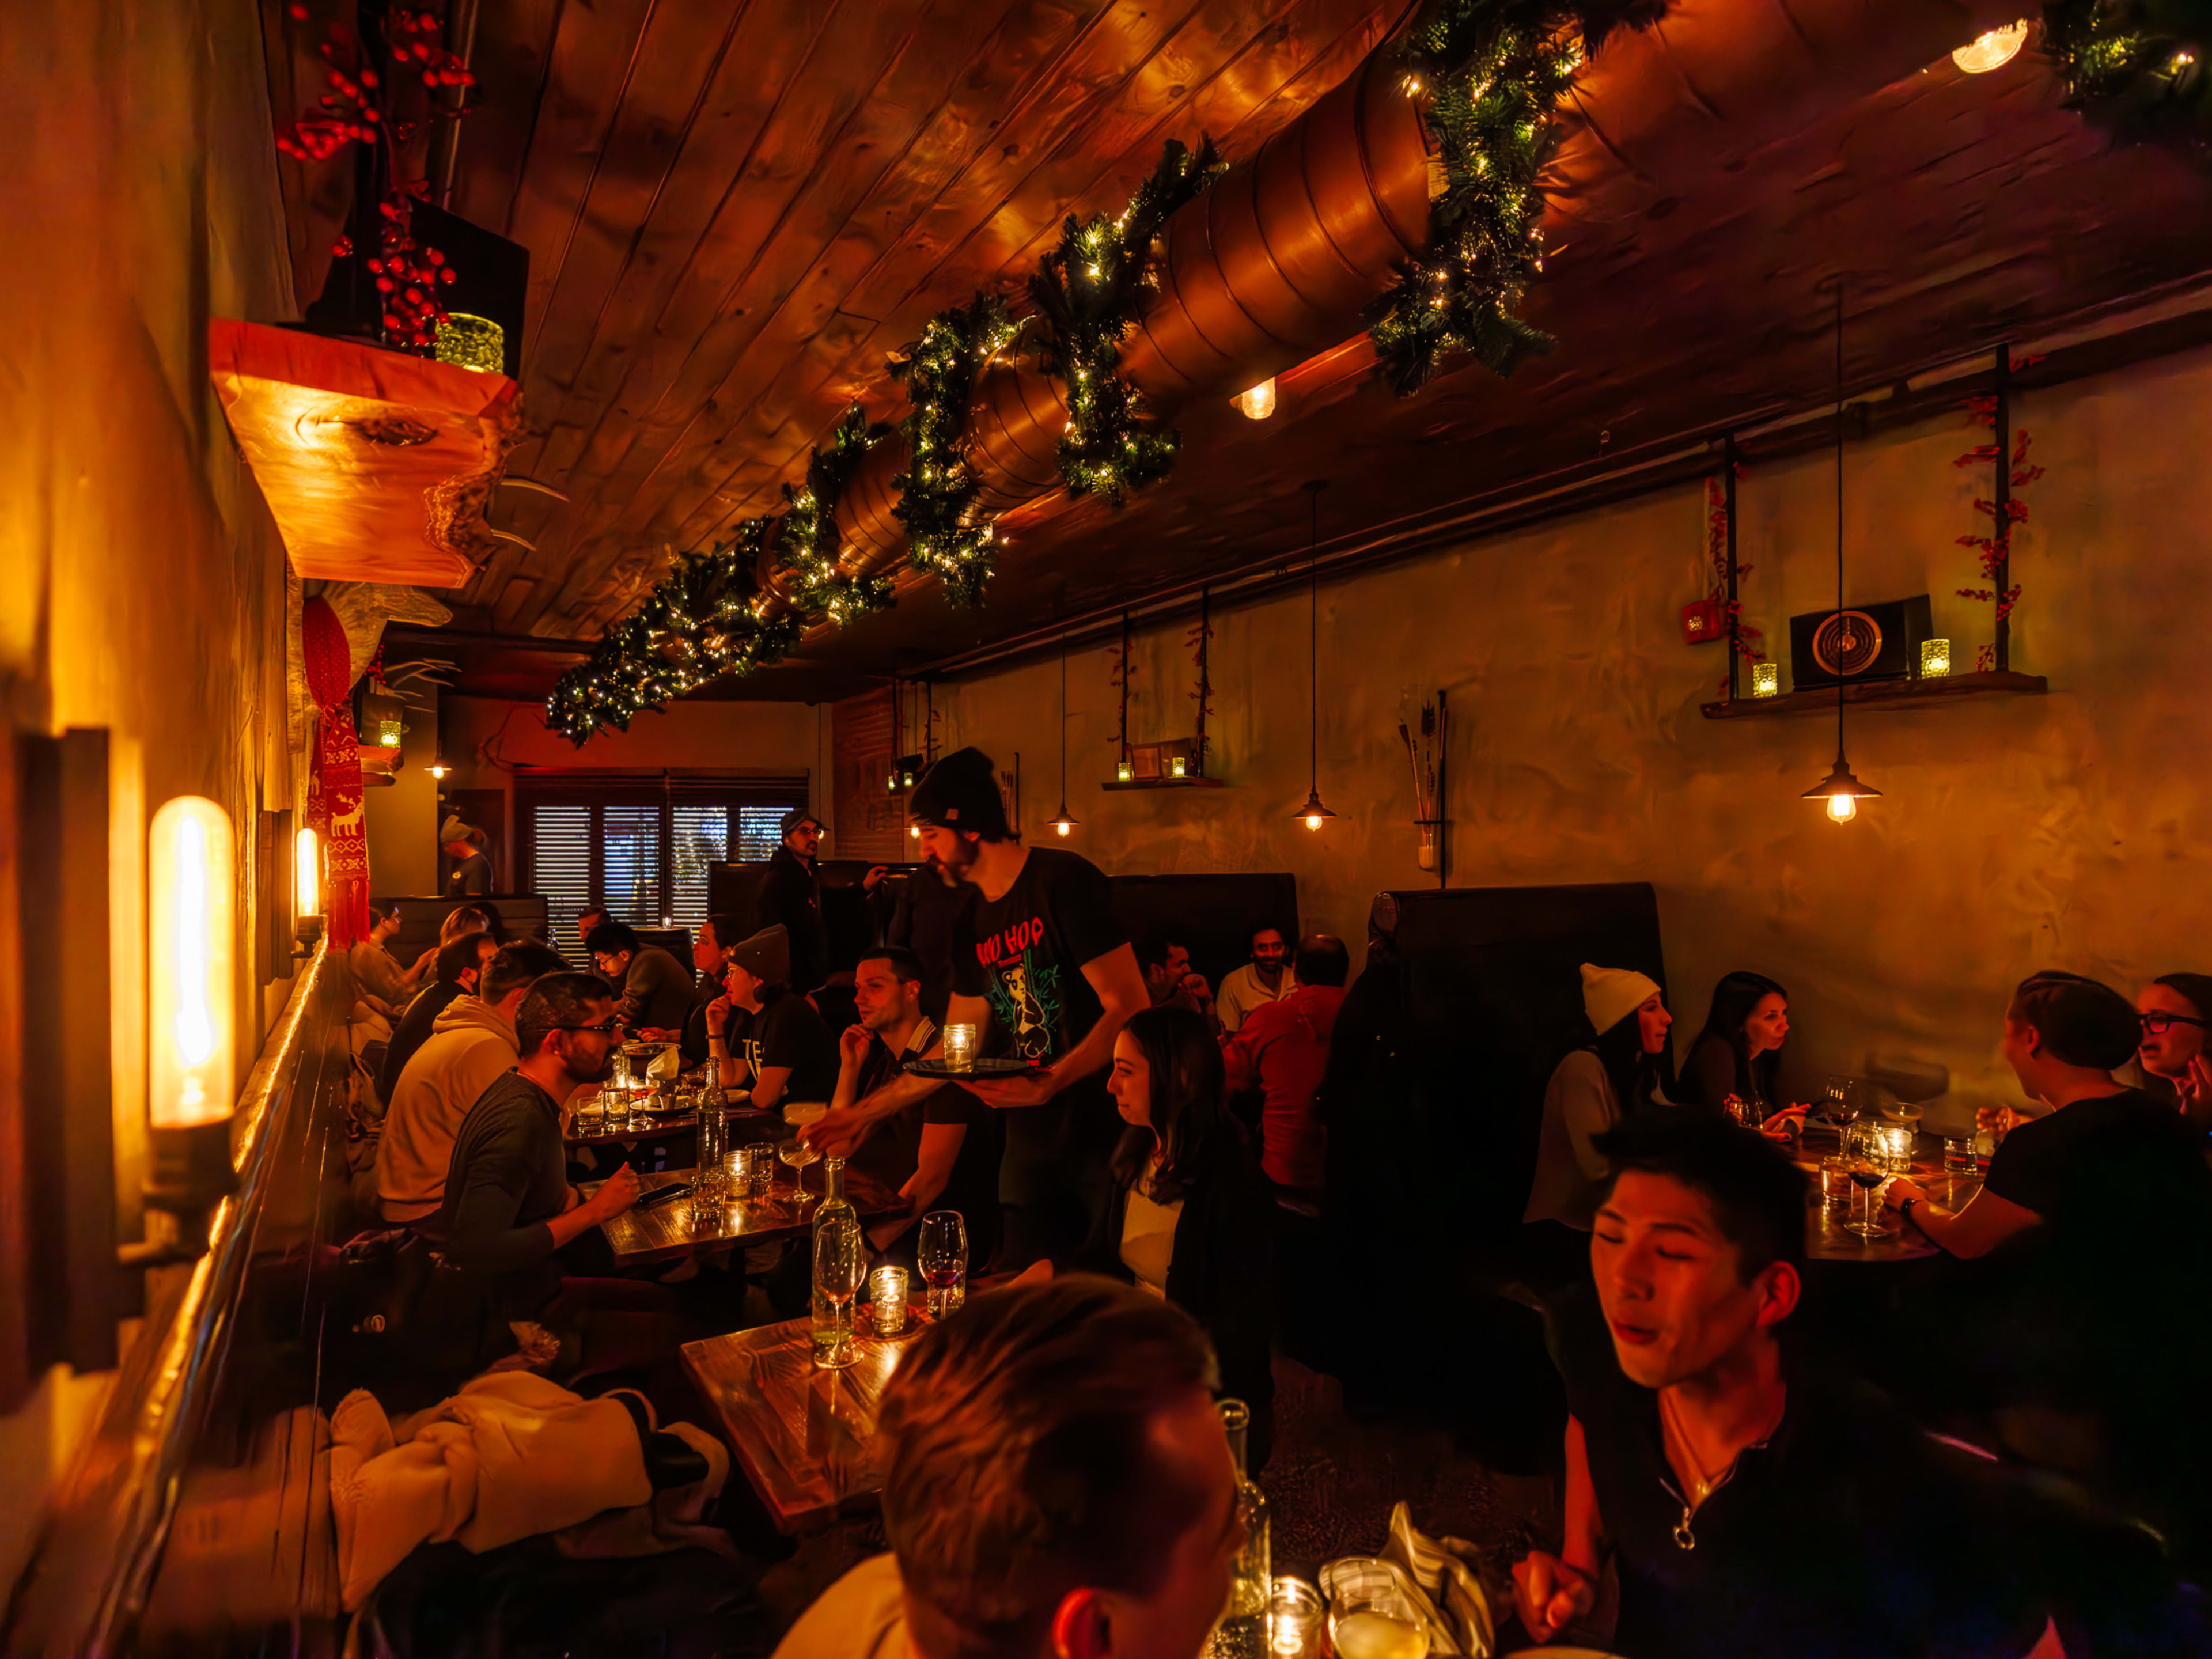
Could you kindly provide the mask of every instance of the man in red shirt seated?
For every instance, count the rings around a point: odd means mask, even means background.
[[[1324,1183],[1326,1132],[1319,1116],[1317,1099],[1349,969],[1348,951],[1341,939],[1315,933],[1301,939],[1296,956],[1296,988],[1280,999],[1254,1008],[1223,1045],[1228,1085],[1233,1094],[1259,1092],[1262,1169],[1285,1196],[1295,1200],[1317,1200]]]

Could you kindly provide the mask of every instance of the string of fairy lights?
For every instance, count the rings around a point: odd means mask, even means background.
[[[1032,315],[1017,319],[1003,297],[983,294],[935,316],[888,364],[910,401],[902,428],[909,464],[892,482],[915,567],[936,574],[954,605],[981,604],[1000,539],[982,502],[968,425],[978,383],[988,367],[1024,348],[1060,384],[1069,416],[1057,453],[1064,487],[1119,504],[1172,469],[1179,446],[1118,369],[1121,348],[1158,281],[1159,234],[1169,218],[1219,178],[1224,164],[1209,141],[1194,150],[1175,142],[1119,213],[1067,217],[1060,242],[1027,285]],[[1613,31],[1658,21],[1668,0],[1433,0],[1395,47],[1407,94],[1420,100],[1443,175],[1425,248],[1404,264],[1366,316],[1381,371],[1401,396],[1414,393],[1462,354],[1502,375],[1553,342],[1517,314],[1524,293],[1543,269],[1541,170],[1558,139],[1553,114],[1577,73]],[[809,457],[804,485],[785,486],[786,512],[740,522],[728,541],[689,555],[557,684],[548,702],[548,725],[578,744],[722,675],[745,673],[781,659],[811,626],[845,624],[892,603],[888,578],[852,576],[842,566],[836,509],[863,454],[886,434],[854,406]],[[2142,24],[2141,0],[2053,0],[2045,7],[2045,46],[2075,107],[2130,140],[2157,139],[2204,155],[2212,125],[2212,87],[2188,41]],[[780,606],[770,603],[761,570],[773,550]]]

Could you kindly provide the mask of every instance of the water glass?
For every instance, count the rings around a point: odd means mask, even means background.
[[[737,1191],[739,1197],[760,1197],[769,1191],[774,1175],[775,1160],[773,1149],[766,1145],[756,1143],[737,1148],[734,1154]]]
[[[1820,1165],[1822,1200],[1830,1210],[1841,1211],[1846,1207],[1855,1188],[1850,1178],[1850,1159],[1843,1151],[1839,1150],[1823,1158]]]
[[[908,1316],[908,1281],[907,1271],[902,1267],[888,1266],[874,1269],[869,1279],[874,1326],[878,1334],[895,1335],[904,1330]]]
[[[944,1318],[963,1305],[969,1249],[963,1218],[957,1211],[943,1210],[928,1212],[922,1218],[917,1244],[917,1261],[927,1285],[927,1310],[932,1319]]]
[[[1943,1143],[1944,1168],[1947,1172],[1956,1174],[1972,1174],[1978,1168],[1973,1136],[1947,1138]]]
[[[963,1072],[973,1069],[979,1040],[979,1028],[973,1024],[959,1023],[945,1025],[942,1031],[942,1055],[948,1070]]]
[[[1404,1576],[1390,1561],[1374,1559],[1348,1558],[1327,1563],[1322,1572],[1322,1589],[1330,1598],[1326,1621],[1338,1659],[1425,1659],[1430,1645],[1428,1627]]]

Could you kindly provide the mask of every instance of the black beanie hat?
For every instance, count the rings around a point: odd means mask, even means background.
[[[993,759],[972,745],[950,753],[932,765],[921,779],[909,799],[909,815],[918,823],[951,830],[979,833],[988,839],[1004,840],[1011,835]]]

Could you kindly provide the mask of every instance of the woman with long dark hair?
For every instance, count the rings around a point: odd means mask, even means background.
[[[2208,1032],[2212,1030],[2212,975],[2175,972],[2160,976],[2144,988],[2135,1000],[2143,1027],[2136,1060],[2145,1077],[2146,1091],[2174,1102],[2200,1131],[2212,1132],[2212,1048],[2208,1048]]]
[[[1217,1041],[1205,1016],[1164,1005],[1134,1014],[1116,1037],[1109,1086],[1127,1127],[1112,1160],[1112,1194],[1078,1265],[1132,1282],[1185,1310],[1206,1330],[1218,1358],[1224,1395],[1246,1401],[1254,1413],[1249,1443],[1251,1467],[1262,1464],[1272,1437],[1274,1208],[1257,1159],[1224,1103],[1224,1073]]]
[[[1687,1052],[1679,1081],[1680,1103],[1721,1109],[1731,1095],[1753,1106],[1762,1121],[1775,1109],[1779,1054],[1789,1031],[1787,991],[1777,981],[1753,971],[1738,970],[1725,974],[1716,987],[1707,1021]]]
[[[1584,1009],[1595,1038],[1566,1055],[1555,1070],[1546,1091],[1534,1176],[1523,1220],[1530,1267],[1547,1282],[1563,1281],[1588,1273],[1589,1239],[1607,1165],[1593,1141],[1625,1115],[1658,1102],[1659,1061],[1672,1021],[1659,985],[1640,971],[1581,965]]]

